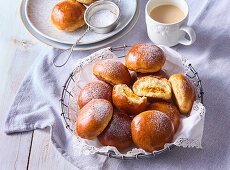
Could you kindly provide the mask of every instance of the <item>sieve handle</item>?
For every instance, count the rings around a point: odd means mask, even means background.
[[[89,25],[86,30],[82,35],[82,36],[78,38],[74,44],[73,43],[72,47],[68,48],[69,49],[64,50],[53,58],[52,62],[55,67],[62,67],[67,63],[70,58],[72,54],[73,50],[76,46],[81,40],[88,32],[90,29]],[[56,64],[57,59],[63,54],[66,52],[67,52],[69,51],[68,57],[67,57],[66,61],[62,64],[60,65]]]

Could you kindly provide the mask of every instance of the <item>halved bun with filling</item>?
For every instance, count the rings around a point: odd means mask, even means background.
[[[145,110],[147,103],[147,98],[145,97],[140,97],[133,93],[133,91],[125,84],[120,84],[114,86],[112,94],[113,103],[118,109],[123,111],[131,115],[136,115]]]
[[[167,100],[171,99],[172,95],[171,85],[170,83],[167,79],[158,77],[156,76],[144,76],[146,77],[142,77],[135,82],[133,86],[133,90],[135,94],[139,96],[143,96],[153,98]]]

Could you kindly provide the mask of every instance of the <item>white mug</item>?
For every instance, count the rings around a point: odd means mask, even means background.
[[[185,45],[190,45],[194,43],[196,39],[196,35],[194,31],[191,27],[187,26],[189,11],[188,6],[185,0],[149,0],[147,4],[146,3],[145,14],[146,19],[147,31],[148,35],[151,41],[156,44],[169,46],[169,47],[177,45],[179,43]],[[150,14],[153,9],[162,5],[173,5],[179,8],[183,11],[185,15],[184,19],[176,23],[168,24],[161,23],[156,21],[150,17]],[[186,33],[188,35],[190,40],[186,39],[185,37]]]

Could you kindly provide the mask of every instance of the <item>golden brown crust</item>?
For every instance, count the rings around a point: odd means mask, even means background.
[[[93,4],[91,3],[98,1],[96,0],[76,0],[79,2],[83,4],[88,5]]]
[[[176,133],[180,123],[180,115],[179,111],[176,106],[172,103],[168,102],[154,102],[156,103],[151,103],[147,108],[146,110],[156,110],[161,112],[167,115],[171,120],[174,126],[174,132]]]
[[[107,146],[112,146],[116,147],[120,151],[127,148],[132,144],[131,131],[131,123],[132,119],[126,114],[122,112],[117,111],[115,112],[114,112],[111,120],[108,125],[105,129],[98,137],[99,140],[102,145]]]
[[[169,79],[169,77],[168,75],[165,71],[161,70],[157,71],[159,72],[149,73],[137,73],[137,79],[138,79],[145,76],[151,76],[149,75],[153,76],[157,76],[161,78],[164,78]]]
[[[176,103],[179,109],[182,114],[186,114],[190,112],[192,108],[195,98],[196,98],[195,91],[194,87],[188,78],[181,74],[173,74],[169,79],[170,82],[172,86],[172,88]]]
[[[51,18],[52,23],[60,30],[67,31],[73,31],[84,25],[85,25],[84,17],[84,13],[86,9],[86,7],[80,3],[74,0],[68,0],[59,3],[55,5],[52,11]]]
[[[131,48],[126,57],[125,64],[127,67],[129,69],[137,72],[146,73],[156,72],[160,70],[164,64],[166,59],[166,57],[162,49],[155,45],[151,44],[137,44]]]
[[[103,60],[95,64],[93,68],[93,74],[100,80],[104,81],[113,85],[120,84],[126,84],[129,86],[131,83],[131,78],[130,74],[128,70],[125,66],[124,64],[117,60],[111,59],[106,59],[108,60]]]
[[[120,85],[115,85],[113,89],[112,96],[113,103],[118,109],[123,111],[129,114],[130,115],[136,115],[145,110],[147,103],[147,98],[145,97],[140,97],[134,94],[132,91],[127,85],[123,84],[118,84]]]
[[[152,151],[163,149],[165,144],[171,142],[173,138],[174,132],[173,125],[169,117],[165,115],[165,114],[158,111],[152,110],[148,111],[146,111],[141,113],[135,117],[132,121],[131,128],[132,138],[134,143],[140,148],[148,152],[154,152]]]
[[[93,99],[104,99],[109,101],[112,102],[112,93],[113,87],[109,84],[106,83],[102,81],[94,81],[85,85],[80,92],[78,96],[78,104],[80,108],[81,108]]]
[[[136,95],[141,96],[151,97],[151,98],[167,100],[171,99],[172,95],[171,85],[167,79],[158,77],[156,76],[146,76],[138,79],[133,85],[133,90]]]
[[[79,136],[85,139],[93,139],[99,135],[105,128],[108,124],[111,119],[113,112],[113,108],[112,104],[108,101],[103,99],[93,99],[81,109],[77,117],[76,124],[76,130]]]
[[[131,79],[131,87],[137,79],[137,73],[134,71],[130,71]]]

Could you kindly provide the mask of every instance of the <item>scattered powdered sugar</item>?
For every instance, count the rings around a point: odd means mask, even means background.
[[[171,120],[174,120],[175,114],[177,114],[176,111],[177,110],[176,106],[173,105],[175,104],[164,102],[160,102],[158,103],[152,103],[149,108],[151,108],[147,110],[156,110],[166,114]]]
[[[95,99],[97,100],[93,100],[93,105],[92,107],[94,111],[95,111],[93,117],[94,115],[95,120],[99,121],[103,121],[104,119],[108,117],[108,116],[111,112],[112,108],[112,104],[111,106],[110,102],[107,101],[102,99]],[[102,102],[105,101],[107,102]]]
[[[173,79],[171,81],[171,83],[176,85],[173,86],[177,87],[177,90],[176,90],[179,95],[182,95],[182,92],[185,91],[190,92],[188,91],[193,91],[195,95],[195,91],[193,90],[195,90],[192,83],[188,78],[183,75],[178,75],[177,77],[173,77]],[[174,81],[176,82],[172,83]]]
[[[169,117],[159,111],[153,111],[156,113],[152,114],[149,114],[149,117],[148,117],[151,123],[155,125],[155,129],[158,133],[163,135],[164,136],[166,134],[170,133],[171,130],[173,130],[173,126],[171,122]]]
[[[184,78],[182,82],[182,88],[184,89],[193,91],[193,87],[191,86],[193,86],[189,79],[184,76]]]
[[[109,95],[112,91],[112,87],[108,84],[101,81],[94,81],[89,83],[85,86],[84,91],[84,93],[87,93],[83,95],[85,96],[83,97],[87,96],[87,97],[91,99],[89,100],[96,99],[108,99],[112,96],[110,95]]]
[[[106,133],[108,136],[115,137],[119,137],[124,138],[125,141],[128,138],[126,137],[131,137],[131,118],[130,120],[127,118],[123,116],[120,116],[121,113],[116,113],[118,114],[114,114],[111,122],[109,125],[109,127],[105,130],[107,130]]]
[[[176,109],[176,105],[175,107],[172,103],[167,103],[165,106],[168,111],[166,114],[166,115],[170,117],[171,120],[173,120],[175,116],[177,108]]]
[[[145,44],[140,47],[140,51],[142,51],[143,52],[146,59],[148,60],[145,60],[151,63],[155,63],[158,62],[162,60],[162,56],[161,58],[163,52],[160,48],[155,46],[151,44]]]
[[[113,59],[106,59],[108,60],[104,60],[100,62],[95,65],[98,68],[100,68],[100,71],[105,74],[108,75],[113,78],[120,78],[124,77],[125,72],[124,71],[126,68],[121,62]],[[128,75],[128,70],[126,70],[127,72]],[[122,69],[123,68],[125,69]]]
[[[110,10],[102,9],[104,10],[100,10],[96,12],[90,17],[89,21],[92,26],[97,27],[105,27],[110,25],[115,22],[116,18],[117,20],[117,15],[116,15],[112,12]]]
[[[145,63],[151,65],[159,62],[160,63],[165,60],[162,57],[163,51],[158,47],[154,45],[150,44],[139,44],[138,48],[134,48],[133,52],[134,52],[133,56],[131,57],[136,57],[141,55],[143,58],[144,59],[140,61],[143,62],[148,61]]]

